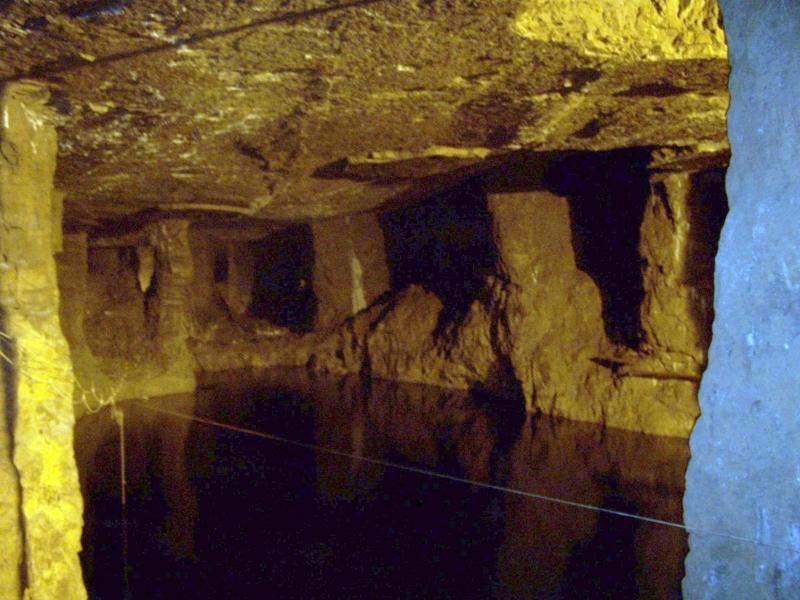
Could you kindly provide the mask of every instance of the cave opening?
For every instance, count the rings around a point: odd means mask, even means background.
[[[306,223],[288,226],[272,233],[251,246],[255,264],[252,300],[249,311],[254,318],[267,320],[273,324],[297,332],[307,332],[313,330],[317,308],[317,302],[312,283],[314,260],[314,248],[311,228]]]
[[[386,256],[392,288],[395,292],[416,284],[437,295],[442,302],[443,309],[436,332],[440,333],[449,325],[458,323],[473,301],[481,297],[486,284],[486,278],[496,270],[497,254],[492,235],[492,220],[486,204],[486,193],[481,177],[469,177],[458,185],[427,198],[423,202],[384,213],[380,220],[385,240]]]

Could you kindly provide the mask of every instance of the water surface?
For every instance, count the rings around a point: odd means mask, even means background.
[[[687,540],[683,530],[464,483],[460,479],[671,521],[681,521],[681,501],[688,451],[686,441],[643,435],[543,417],[515,418],[463,393],[415,385],[379,382],[366,386],[356,378],[310,377],[305,371],[283,370],[251,376],[236,374],[207,382],[194,394],[126,403],[127,539],[127,595],[132,598],[258,599],[263,598],[507,598],[679,598]],[[86,502],[83,565],[91,598],[124,599],[119,436],[108,413],[84,417],[76,428],[76,450]],[[158,408],[318,447],[310,448],[152,410]],[[413,467],[424,472],[397,469],[384,463]]]

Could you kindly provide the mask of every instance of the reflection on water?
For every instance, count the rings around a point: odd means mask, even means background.
[[[193,394],[125,404],[128,494],[129,579],[132,598],[528,598],[678,598],[687,543],[682,530],[406,471],[357,458],[370,457],[504,487],[672,521],[681,521],[681,495],[688,452],[685,441],[652,437],[545,418],[516,419],[478,406],[464,393],[406,384],[374,381],[369,390],[355,378],[331,379],[286,370],[252,379],[239,376],[216,380]],[[83,566],[92,598],[123,598],[119,473],[119,443],[115,425],[106,413],[83,418],[76,430],[76,450],[86,502]],[[286,444],[152,411],[152,406],[348,452],[348,456]]]

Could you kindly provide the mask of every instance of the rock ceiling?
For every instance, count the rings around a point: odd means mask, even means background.
[[[57,184],[67,192],[67,218],[90,222],[149,209],[227,211],[284,221],[366,210],[394,198],[426,189],[520,151],[595,150],[637,146],[667,147],[666,154],[697,156],[725,152],[728,60],[716,0],[251,0],[0,0],[0,80],[37,79],[48,83],[60,134]]]

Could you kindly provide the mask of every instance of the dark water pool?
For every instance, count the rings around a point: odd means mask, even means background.
[[[194,394],[126,403],[127,537],[127,593],[124,582],[118,434],[107,412],[82,418],[76,429],[76,449],[86,503],[83,566],[91,598],[120,599],[403,598],[679,598],[687,538],[680,529],[551,502],[367,461],[366,457],[463,479],[670,521],[680,521],[683,477],[688,457],[686,441],[646,436],[546,418],[519,420],[479,406],[464,393],[375,381],[369,390],[356,379],[309,378],[304,372],[283,370],[254,377],[232,376],[206,384]],[[154,407],[344,452],[352,457],[295,445],[158,412]]]

